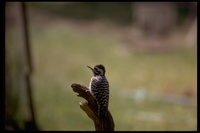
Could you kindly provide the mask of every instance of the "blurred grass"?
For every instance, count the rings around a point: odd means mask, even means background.
[[[197,112],[196,107],[191,107],[176,105],[158,101],[146,101],[138,103],[128,97],[123,97],[119,94],[127,90],[133,90],[138,87],[143,86],[149,91],[157,91],[159,92],[166,91],[165,88],[169,88],[171,93],[179,94],[183,94],[185,90],[189,87],[196,93],[196,85],[197,81],[196,76],[196,53],[193,51],[184,49],[177,51],[172,51],[172,53],[155,55],[147,54],[136,54],[132,53],[128,50],[115,39],[108,36],[99,36],[87,33],[88,34],[79,33],[71,27],[58,25],[54,25],[53,27],[42,25],[33,25],[31,29],[32,51],[33,55],[35,72],[33,77],[34,93],[35,106],[36,106],[37,119],[42,130],[94,130],[93,122],[87,116],[79,107],[78,103],[83,99],[76,97],[76,94],[72,92],[70,85],[76,82],[88,86],[92,74],[86,66],[101,63],[105,65],[107,70],[106,74],[110,84],[110,110],[112,113],[114,118],[116,130],[182,130],[196,130],[197,126],[196,124]],[[162,119],[159,121],[149,121],[137,119],[138,113],[141,111],[158,112],[162,114]]]
[[[36,119],[41,130],[89,130],[94,131],[94,126],[92,120],[80,109],[79,104],[82,99],[76,96],[70,87],[72,83],[80,83],[88,87],[92,74],[86,66],[90,65],[92,66],[101,63],[106,66],[106,75],[110,83],[110,103],[109,107],[114,119],[116,131],[145,130],[197,130],[197,108],[192,106],[186,106],[169,103],[162,101],[152,100],[136,101],[128,96],[122,96],[121,94],[137,89],[139,87],[144,87],[147,92],[168,92],[179,95],[183,95],[190,90],[196,100],[197,78],[197,55],[195,50],[191,49],[181,48],[170,53],[157,54],[137,53],[133,53],[126,47],[119,42],[115,37],[111,36],[91,34],[88,30],[80,32],[77,28],[67,25],[56,24],[50,25],[46,23],[39,23],[31,22],[30,29],[31,44],[34,68],[32,79],[34,104],[36,109]],[[160,115],[155,121],[142,118],[144,112],[152,112]],[[149,114],[153,116],[154,114]]]

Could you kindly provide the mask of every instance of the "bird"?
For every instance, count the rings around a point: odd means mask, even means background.
[[[105,69],[104,65],[100,64],[98,64],[93,67],[87,66],[87,67],[91,69],[93,73],[93,77],[91,79],[89,86],[89,90],[92,96],[96,99],[98,107],[98,115],[100,119],[104,119],[108,116],[107,115],[109,100],[109,83],[105,75],[106,70]]]

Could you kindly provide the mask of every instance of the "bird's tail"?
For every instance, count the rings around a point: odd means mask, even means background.
[[[107,112],[108,110],[106,106],[101,106],[103,107],[99,108],[98,113],[99,117],[101,120],[105,120],[107,116]]]
[[[102,126],[104,127],[103,131],[108,131],[109,129],[107,124],[106,124],[108,120],[108,108],[104,106],[100,108],[98,114],[99,112],[99,116]]]

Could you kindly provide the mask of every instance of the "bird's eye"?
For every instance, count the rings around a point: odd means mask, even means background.
[[[100,74],[101,73],[99,69],[95,67],[94,69],[96,74]]]

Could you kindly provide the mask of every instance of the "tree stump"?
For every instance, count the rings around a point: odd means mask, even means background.
[[[82,102],[78,103],[80,104],[80,108],[93,120],[95,126],[95,130],[98,131],[114,131],[114,122],[111,114],[109,110],[108,109],[107,116],[104,120],[101,120],[98,115],[98,106],[96,101],[92,95],[90,93],[88,88],[82,85],[75,83],[71,85],[71,86],[74,92],[78,93],[77,97],[78,96],[81,97],[87,100],[87,101]]]

